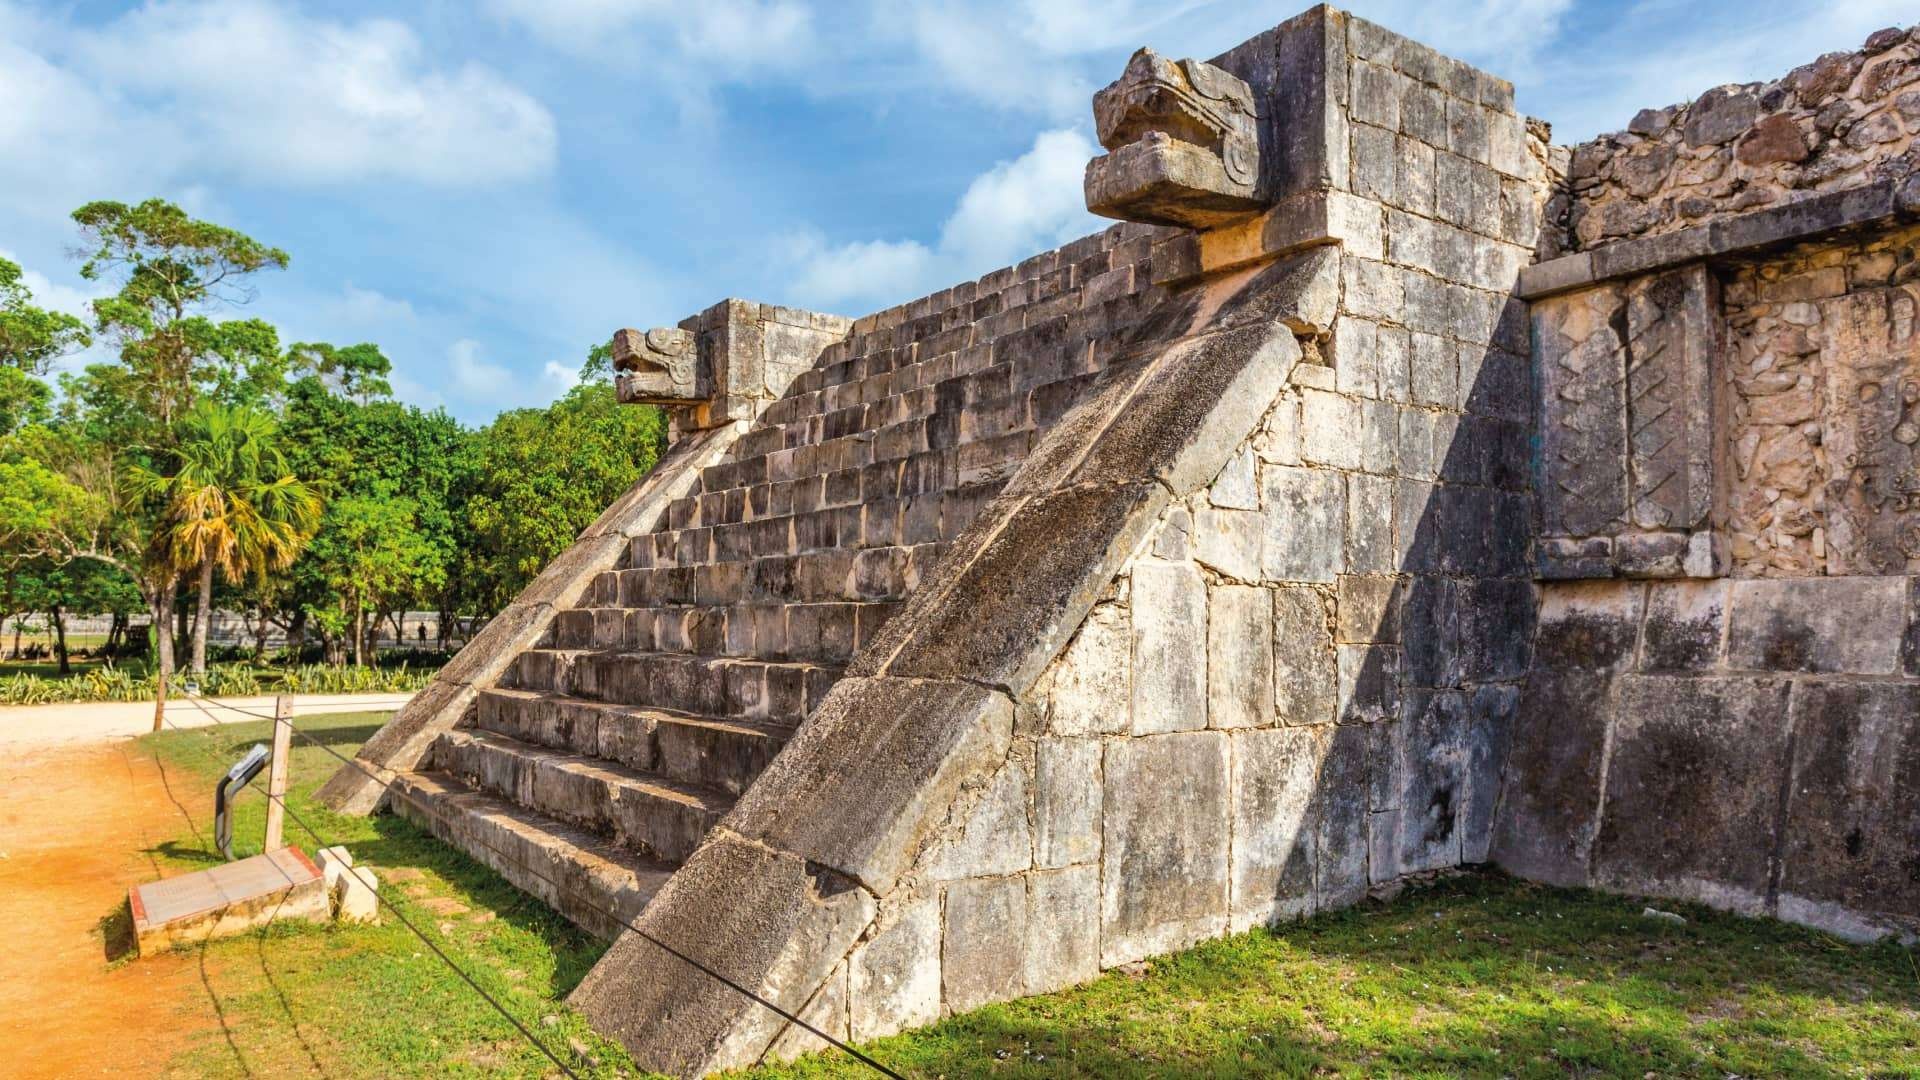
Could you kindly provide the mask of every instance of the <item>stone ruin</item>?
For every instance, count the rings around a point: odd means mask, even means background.
[[[1061,988],[1204,939],[1348,904],[1406,875],[1489,861],[1525,878],[1702,902],[1864,937],[1920,934],[1920,149],[1920,33],[1891,29],[1767,84],[1723,87],[1572,149],[1514,111],[1510,84],[1341,11],[1319,6],[1205,63],[1140,53],[1094,103],[1105,154],[1087,169],[1089,207],[1125,223],[932,296],[854,320],[730,300],[671,329],[617,336],[620,397],[674,408],[672,449],[364,748],[323,793],[339,809],[405,813],[612,943],[572,1001],[646,1066],[686,1076],[820,1048],[820,1042],[621,926],[632,923],[840,1038],[869,1039],[998,1000]]]

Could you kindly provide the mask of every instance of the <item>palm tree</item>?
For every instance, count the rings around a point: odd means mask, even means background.
[[[291,475],[276,442],[278,426],[270,415],[251,407],[220,404],[202,399],[189,409],[179,423],[171,477],[140,469],[135,484],[162,502],[163,524],[157,535],[155,555],[181,573],[198,574],[198,602],[191,637],[191,671],[204,673],[215,567],[231,582],[249,573],[259,577],[290,565],[317,530],[323,502],[313,487]]]

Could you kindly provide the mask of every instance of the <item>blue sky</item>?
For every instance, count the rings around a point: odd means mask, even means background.
[[[481,423],[504,408],[545,403],[566,387],[588,347],[621,326],[665,325],[729,295],[857,315],[979,274],[1099,227],[1081,206],[1079,172],[1093,152],[1088,98],[1143,43],[1172,55],[1212,56],[1296,12],[1296,2],[1132,0],[485,0],[391,4],[273,0],[36,3],[0,0],[0,253],[22,263],[45,302],[77,310],[93,288],[75,275],[67,213],[87,199],[163,196],[290,251],[292,268],[264,277],[249,312],[278,323],[288,340],[377,341],[394,359],[400,396]],[[1349,8],[1514,80],[1521,110],[1552,122],[1561,143],[1622,126],[1638,107],[1686,100],[1715,83],[1770,78],[1823,51],[1854,48],[1875,28],[1914,20],[1912,0],[1778,3],[1381,0]]]

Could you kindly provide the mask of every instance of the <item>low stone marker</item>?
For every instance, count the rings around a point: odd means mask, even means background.
[[[277,919],[324,922],[330,915],[327,886],[321,870],[298,848],[289,847],[197,872],[135,886],[128,893],[138,951],[143,957],[179,945],[228,936]]]

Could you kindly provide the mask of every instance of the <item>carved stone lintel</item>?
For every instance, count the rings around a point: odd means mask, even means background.
[[[1131,221],[1210,228],[1243,220],[1265,205],[1256,195],[1260,159],[1254,97],[1246,82],[1213,65],[1193,60],[1168,61],[1145,47],[1134,54],[1121,78],[1094,95],[1097,136],[1110,153],[1089,162],[1085,182],[1087,205],[1096,214]]]

